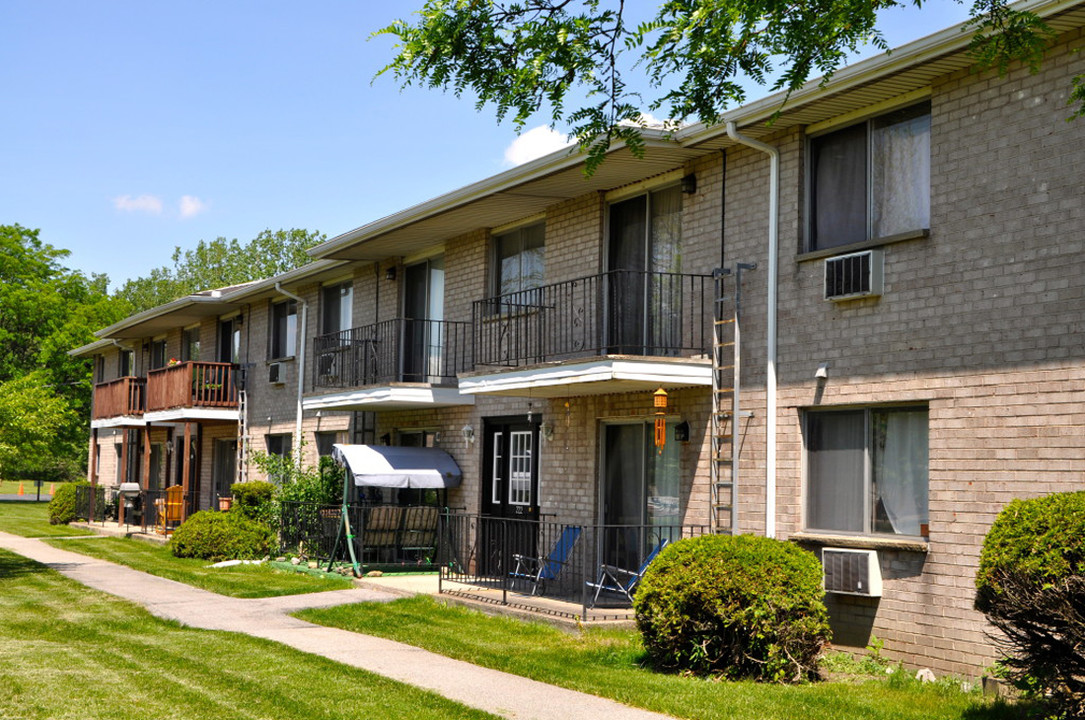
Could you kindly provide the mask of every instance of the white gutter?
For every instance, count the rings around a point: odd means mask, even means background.
[[[726,126],[727,134],[732,140],[770,155],[768,257],[766,337],[766,421],[765,536],[771,538],[776,536],[775,514],[776,510],[776,461],[777,395],[777,306],[778,250],[778,194],[780,157],[778,148],[738,134],[734,121],[727,121]]]
[[[299,311],[301,315],[300,332],[301,336],[298,348],[298,373],[295,434],[293,445],[293,451],[295,458],[295,465],[300,471],[302,460],[302,433],[303,393],[305,373],[306,344],[307,332],[308,302],[302,298],[282,288],[281,282],[275,282],[275,290],[283,295],[296,301],[299,305]]]

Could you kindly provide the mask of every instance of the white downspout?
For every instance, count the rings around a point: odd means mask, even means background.
[[[732,140],[770,155],[769,220],[766,337],[766,472],[765,483],[766,501],[765,536],[771,538],[776,536],[776,462],[777,394],[777,294],[778,272],[778,213],[779,153],[778,148],[738,134],[734,121],[727,121],[726,126],[727,134]]]
[[[303,390],[304,386],[307,331],[308,302],[302,298],[282,288],[281,283],[276,281],[275,289],[283,295],[294,300],[298,303],[301,315],[300,330],[300,339],[298,349],[298,375],[295,434],[293,445],[296,467],[300,470],[302,462],[302,449]]]

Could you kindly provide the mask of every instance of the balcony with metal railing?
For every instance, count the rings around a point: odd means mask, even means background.
[[[470,368],[471,324],[467,322],[399,318],[315,337],[312,344],[312,392],[304,401],[305,410],[330,408],[367,410],[473,404],[473,398],[460,396],[457,387],[457,374]]]
[[[475,301],[473,308],[473,344],[474,370],[460,377],[460,390],[465,393],[553,397],[632,391],[646,388],[709,385],[713,282],[711,275],[616,270]]]
[[[150,371],[147,378],[146,407],[145,418],[149,421],[184,420],[212,420],[237,421],[239,417],[238,392],[238,365],[229,363],[187,361]]]
[[[106,427],[143,424],[142,417],[145,411],[146,389],[146,379],[132,376],[117,379],[95,385],[93,395],[92,427]]]

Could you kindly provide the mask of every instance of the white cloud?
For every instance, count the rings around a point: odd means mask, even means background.
[[[162,200],[158,197],[146,194],[135,197],[128,195],[119,196],[113,199],[115,209],[128,213],[140,212],[155,215],[161,214],[163,206]]]
[[[565,135],[546,126],[538,126],[519,135],[506,149],[504,153],[505,164],[511,166],[517,166],[573,144]]]
[[[207,210],[208,205],[197,197],[189,195],[185,195],[180,198],[179,205],[180,217],[183,219],[191,218]]]

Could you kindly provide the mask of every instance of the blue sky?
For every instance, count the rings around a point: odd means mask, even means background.
[[[40,228],[42,240],[73,252],[66,264],[86,272],[107,273],[114,286],[168,262],[174,248],[221,236],[247,241],[266,228],[308,228],[335,235],[510,167],[507,150],[524,160],[555,142],[539,130],[513,146],[517,138],[511,123],[497,124],[489,111],[475,112],[473,100],[421,89],[400,90],[390,78],[370,79],[391,56],[391,38],[367,39],[373,31],[418,8],[423,0],[327,0],[317,3],[248,0],[172,2],[4,0],[0,4],[0,83],[6,107],[0,115],[3,160],[0,164],[0,223]],[[940,0],[919,11],[895,12],[883,25],[892,45],[899,45],[965,19],[966,7]]]

